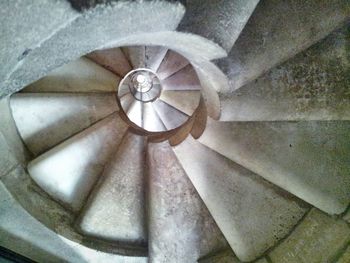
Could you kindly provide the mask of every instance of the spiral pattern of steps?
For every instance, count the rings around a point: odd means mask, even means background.
[[[123,257],[119,262],[189,263],[244,262],[268,263],[293,262],[349,262],[350,236],[350,107],[349,84],[350,55],[349,32],[350,6],[347,1],[312,3],[301,1],[205,1],[208,5],[201,5],[202,1],[192,0],[186,5],[187,11],[182,20],[184,10],[181,4],[153,1],[110,5],[104,14],[107,18],[103,28],[112,37],[100,38],[95,45],[87,40],[104,35],[93,26],[103,16],[92,9],[77,18],[73,14],[71,23],[57,32],[32,51],[6,75],[6,93],[10,94],[8,116],[14,122],[26,153],[26,160],[13,168],[9,160],[4,161],[11,169],[0,177],[5,186],[32,215],[59,235],[90,248]],[[149,31],[145,28],[124,31],[114,39],[107,23],[117,10],[127,22],[126,10],[132,9],[140,24],[145,16],[153,24],[154,20],[143,14],[142,7],[151,9],[157,5],[161,18],[172,17],[167,23]],[[54,57],[50,55],[56,44],[68,47],[86,22],[86,44],[71,54],[65,52]],[[295,15],[293,21],[281,22],[281,14],[286,10]],[[33,193],[39,196],[42,208],[34,205],[38,197],[32,197]],[[0,150],[3,140],[0,132]],[[67,34],[73,39],[65,40]]]

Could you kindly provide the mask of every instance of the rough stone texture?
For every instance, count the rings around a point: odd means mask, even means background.
[[[350,209],[348,209],[344,217],[344,221],[345,220],[350,223]]]
[[[283,64],[272,69],[267,74],[248,84],[230,94],[225,94],[220,98],[222,110],[220,120],[225,121],[260,121],[295,120],[350,120],[350,94],[349,90],[350,82],[350,26],[348,25],[343,28],[334,32],[325,39]]]
[[[307,206],[304,203],[264,180],[262,178],[203,145],[189,136],[183,143],[175,147],[174,150],[179,160],[190,179],[229,243],[231,247],[239,259],[243,261],[251,261],[261,256],[268,249],[273,246],[289,232],[304,214],[307,210]]]
[[[0,125],[0,132],[2,139],[6,141],[6,144],[2,143],[2,153],[0,153],[0,159],[10,155],[5,154],[7,152],[6,148],[10,149],[10,151],[13,155],[13,158],[17,160],[20,164],[25,164],[30,157],[30,155],[28,151],[21,140],[14,121],[12,115],[12,111],[11,113],[9,98],[5,98],[0,101],[0,120],[1,118]],[[8,160],[8,161],[4,162],[8,164],[12,161]],[[4,167],[4,165],[0,165],[0,167]]]
[[[179,26],[179,30],[186,31],[201,35],[221,45],[228,52],[230,51],[235,42],[255,8],[259,0],[215,0],[217,1],[209,0],[188,0],[186,6],[186,14]]]
[[[17,64],[21,62],[32,50],[38,47],[41,43],[54,34],[61,28],[65,26],[80,15],[80,14],[73,9],[67,1],[61,0],[49,0],[33,1],[29,2],[25,0],[18,0],[14,1],[8,0],[0,2],[0,23],[1,27],[0,32],[1,37],[0,50],[0,64],[2,65],[0,71],[0,78],[2,82]]]
[[[182,17],[184,12],[183,6],[179,4],[160,1],[151,2],[147,1],[125,2],[113,2],[115,3],[105,6],[98,6],[84,13],[65,27],[52,34],[52,36],[41,43],[40,47],[35,48],[24,57],[15,67],[7,80],[1,79],[2,84],[0,87],[1,93],[1,97],[12,93],[20,89],[24,86],[42,77],[55,68],[94,50],[108,47],[108,43],[122,39],[132,34],[136,34],[144,32],[152,32],[168,30],[174,30]],[[41,16],[35,13],[27,14],[22,18]],[[31,28],[37,28],[37,24],[34,22],[30,24]],[[47,23],[42,21],[41,26]],[[18,24],[22,26],[23,22]],[[6,47],[6,51],[10,52]]]
[[[349,245],[345,251],[336,262],[337,263],[349,263],[350,261],[350,247]]]
[[[127,133],[111,159],[109,164],[102,173],[98,183],[88,200],[81,215],[78,223],[80,230],[83,234],[127,245],[133,245],[146,246],[147,238],[145,221],[144,178],[143,172],[144,162],[144,148],[143,137]]]
[[[149,234],[149,256],[150,262],[159,263],[172,263],[185,262],[192,263],[196,262],[198,258],[214,250],[219,250],[228,246],[226,241],[182,168],[168,143],[164,142],[157,144],[149,144],[147,162],[149,166],[148,181],[149,179]]]
[[[166,103],[158,99],[152,103],[155,110],[167,129],[167,130],[171,130],[179,127],[183,124],[188,120],[189,116],[180,111]]]
[[[96,250],[85,247],[69,240],[49,230],[26,212],[13,198],[1,182],[0,185],[0,246],[2,246],[38,262],[47,262],[49,258],[52,263],[70,262],[74,263],[91,262],[103,262],[110,263],[114,262],[133,263],[146,263],[148,258],[142,257],[136,257],[136,258],[104,253]]]
[[[345,21],[349,19],[350,11],[350,2],[347,0],[338,0],[330,1],[326,0],[314,1],[306,1],[300,0],[290,1],[268,0],[261,0],[255,10],[235,44],[228,57],[220,62],[220,66],[228,76],[230,80],[230,87],[231,91],[236,90],[256,78],[276,65],[295,55],[326,36]]]
[[[7,174],[9,172],[18,164],[17,160],[16,160],[11,151],[6,141],[6,139],[0,131],[0,177]]]
[[[13,117],[16,123],[17,128],[28,149],[36,156],[48,150],[65,139],[90,126],[110,114],[117,111],[118,107],[116,102],[115,95],[107,93],[103,94],[98,94],[86,93],[82,94],[70,93],[20,93],[11,96],[11,106]]]
[[[110,49],[98,50],[88,54],[86,56],[98,64],[111,71],[119,76],[125,76],[128,72],[132,70],[130,63],[125,56],[125,55],[120,48],[114,48]]]
[[[179,110],[190,116],[193,115],[194,111],[195,111],[199,104],[201,95],[200,91],[175,91],[163,90],[161,94],[160,99],[164,101]]]
[[[233,250],[226,250],[222,251],[213,255],[208,256],[199,260],[198,259],[198,263],[240,263],[240,262],[236,257],[232,251]]]
[[[58,68],[49,73],[44,77],[26,87],[23,92],[80,92],[115,92],[120,81],[119,77],[98,65],[89,59],[85,58],[80,58]]]
[[[116,114],[103,120],[65,141],[54,148],[35,159],[28,164],[28,170],[31,176],[40,187],[56,200],[61,202],[69,208],[75,211],[79,210],[97,178],[100,174],[121,140],[123,135],[126,130],[126,125]]]
[[[205,133],[198,139],[204,144],[234,161],[302,199],[330,214],[340,214],[348,207],[350,200],[350,181],[349,172],[350,136],[349,132],[350,126],[350,121],[324,121],[294,122],[219,122],[209,121]]]
[[[334,219],[316,209],[312,209],[302,222],[293,232],[293,233],[269,254],[270,258],[273,263],[293,263],[291,262],[300,263],[333,262],[338,253],[343,249],[350,240],[350,229],[344,221],[340,220]]]

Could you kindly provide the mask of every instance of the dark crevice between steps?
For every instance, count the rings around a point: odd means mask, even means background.
[[[96,7],[98,5],[106,5],[110,4],[114,2],[125,2],[125,0],[67,0],[76,11],[82,12],[89,9]],[[186,1],[188,0],[165,0],[163,1],[172,2],[178,2],[184,5],[186,5]],[[130,0],[130,2],[138,2],[138,0]],[[147,0],[150,1],[152,0]]]

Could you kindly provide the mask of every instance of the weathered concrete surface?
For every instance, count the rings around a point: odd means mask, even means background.
[[[16,159],[16,161],[22,164],[26,164],[27,160],[31,159],[28,151],[24,145],[17,130],[17,128],[12,116],[12,113],[10,107],[10,102],[9,98],[5,98],[0,101],[0,117],[1,121],[0,128],[0,133],[3,141],[1,149],[0,158],[1,159],[5,160],[5,157],[12,159]],[[0,167],[4,167],[13,162],[9,161],[11,160],[6,160],[2,166],[0,163]],[[9,157],[7,149],[8,149],[13,157],[13,158]]]
[[[30,52],[12,69],[8,79],[1,79],[1,97],[12,93],[20,89],[24,86],[42,77],[55,68],[64,64],[96,49],[103,49],[113,42],[123,39],[132,34],[138,34],[144,32],[153,32],[169,30],[174,30],[183,16],[184,10],[183,6],[177,3],[170,3],[163,1],[135,1],[121,2],[114,2],[108,5],[102,5],[87,11],[63,28],[57,31],[49,38],[42,42],[40,46],[34,49]],[[29,25],[35,29],[38,25],[34,23]],[[35,16],[35,12],[28,16]],[[45,25],[46,21],[40,24]]]
[[[191,137],[188,137],[183,143],[173,148],[176,155],[193,184],[226,238],[231,247],[239,259],[243,261],[251,261],[256,259],[261,256],[266,250],[272,247],[287,234],[307,211],[307,207],[304,203],[290,195],[248,170],[240,166],[223,156],[206,147]]]
[[[220,99],[222,111],[220,120],[225,121],[264,121],[297,120],[350,120],[350,94],[349,90],[350,82],[350,28],[348,24],[340,30],[335,31],[325,39],[303,52],[279,66],[275,67],[266,74],[236,91],[229,94],[223,94]]]
[[[346,263],[350,262],[350,247],[349,245],[345,251],[336,262],[337,263]]]
[[[130,63],[125,56],[125,55],[120,48],[111,48],[113,49],[109,49],[99,50],[95,51],[86,55],[87,57],[95,62],[100,65],[116,74],[121,77],[125,76],[128,72],[132,70]]]
[[[68,262],[76,263],[97,262],[103,262],[110,263],[114,262],[137,263],[146,263],[148,258],[142,257],[129,257],[105,253],[91,249],[69,240],[51,231],[27,213],[14,199],[6,189],[2,183],[0,183],[0,245],[38,262],[47,262],[49,258],[51,262],[55,263]]]
[[[208,121],[207,128],[199,140],[209,147],[284,189],[324,211],[331,214],[340,214],[348,207],[350,200],[350,181],[349,172],[350,136],[349,132],[350,126],[350,121],[340,121],[280,122],[220,122]]]
[[[102,94],[84,93],[21,93],[11,96],[11,104],[12,114],[19,132],[29,150],[36,156],[48,150],[65,139],[90,126],[96,122],[118,110],[118,108],[114,94],[106,93]]]
[[[149,193],[148,196],[149,204],[148,208],[149,220],[149,262],[153,263],[172,263],[185,262],[192,263],[196,262],[198,258],[203,256],[210,252],[222,249],[228,246],[226,241],[189,179],[174,155],[171,148],[167,142],[155,144],[150,143],[147,150],[148,176]]]
[[[116,114],[100,121],[89,128],[70,138],[49,151],[39,156],[28,164],[28,171],[37,184],[52,197],[74,211],[78,211],[81,207],[91,188],[102,171],[121,140],[126,129],[126,125]]]
[[[0,78],[2,83],[15,66],[19,63],[34,49],[38,47],[44,41],[49,38],[61,28],[66,26],[73,20],[79,16],[80,14],[72,8],[68,1],[60,0],[51,0],[33,1],[29,2],[24,0],[17,0],[15,1],[8,0],[0,2],[0,23],[1,27],[0,32],[1,39],[0,48],[0,64],[2,65],[0,69]]]
[[[221,251],[212,255],[210,255],[201,259],[198,260],[198,263],[240,263],[240,262],[234,254],[233,251],[228,249],[228,250]]]
[[[171,130],[179,127],[183,124],[188,120],[189,116],[180,111],[166,103],[158,99],[152,103],[153,106],[155,110],[167,129],[167,130]]]
[[[215,1],[211,0],[188,0],[186,4],[186,13],[182,21],[179,26],[178,30],[182,31],[186,31],[201,35],[221,45],[228,52],[230,51],[235,42],[248,20],[256,6],[259,0],[219,0]]]
[[[7,174],[9,172],[15,167],[18,165],[18,162],[13,155],[7,143],[6,139],[0,131],[0,177]]]
[[[119,77],[98,65],[89,59],[85,58],[80,58],[50,72],[44,77],[26,87],[23,91],[26,92],[115,92],[120,81]]]
[[[345,219],[349,224],[350,222],[350,210],[349,208],[344,217],[344,221]]]
[[[289,263],[308,263],[333,262],[338,253],[347,245],[350,240],[350,228],[344,221],[335,219],[327,215],[316,209],[312,209],[302,222],[293,232],[293,233],[268,255],[273,263],[278,263],[282,262]]]
[[[199,104],[201,95],[200,91],[193,90],[191,91],[185,91],[167,90],[163,90],[160,96],[160,99],[179,110],[190,116],[193,115],[194,111],[195,111]]]
[[[144,138],[130,133],[127,133],[118,147],[118,150],[114,152],[108,164],[101,175],[98,183],[91,194],[79,218],[77,225],[83,234],[110,241],[126,245],[133,245],[146,247],[147,237],[145,215],[146,212],[145,207],[144,190],[145,182],[143,171],[144,171]]]
[[[230,91],[236,90],[251,81],[278,64],[290,58],[325,37],[332,31],[350,18],[350,2],[346,0],[340,0],[330,1],[326,0],[314,1],[310,1],[296,0],[298,1],[261,0],[255,10],[235,44],[227,58],[220,61],[219,65],[228,76],[230,80]]]

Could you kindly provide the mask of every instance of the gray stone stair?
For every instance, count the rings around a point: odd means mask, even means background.
[[[251,261],[256,259],[274,245],[293,229],[294,225],[299,221],[307,210],[307,206],[304,203],[271,184],[252,172],[234,163],[230,160],[201,144],[190,136],[186,140],[174,148],[175,153],[185,171],[223,233],[231,247],[240,260],[245,261]]]
[[[189,64],[188,60],[179,54],[173,51],[168,50],[166,54],[157,71],[157,74],[160,79],[163,80],[167,78],[180,70]]]
[[[145,68],[146,64],[145,63],[146,56],[145,58],[145,46],[131,46],[129,47],[123,47],[122,49],[123,53],[124,53],[133,69],[140,68]]]
[[[30,151],[36,156],[48,150],[59,143],[118,110],[114,94],[108,93],[102,93],[98,94],[90,93],[19,93],[12,96],[10,101],[11,105],[12,115],[16,123],[17,128],[23,140]]]
[[[180,91],[164,90],[161,94],[160,99],[170,105],[188,115],[191,116],[199,105],[201,95],[200,91]]]
[[[230,80],[230,90],[232,91],[241,87],[260,76],[268,70],[294,56],[298,53],[325,37],[335,29],[350,19],[350,3],[346,0],[341,0],[329,1],[325,0],[317,1],[285,1],[273,0],[271,1],[260,1],[251,17],[237,40],[228,57],[219,62],[221,68],[222,68]]]
[[[157,72],[159,68],[159,67],[162,62],[164,58],[167,53],[168,49],[164,47],[158,46],[147,46],[145,52],[145,67],[150,69],[155,72]]]
[[[279,121],[283,120],[287,121],[314,120],[350,120],[350,96],[348,92],[349,81],[348,78],[350,67],[348,61],[348,39],[350,36],[349,29],[349,25],[346,26],[334,32],[318,43],[282,64],[272,69],[262,76],[254,81],[229,94],[224,94],[220,97],[221,107],[221,115],[220,120],[225,121]]]
[[[146,227],[144,189],[145,182],[144,171],[144,138],[130,133],[126,133],[116,151],[114,151],[102,174],[99,176],[98,183],[89,197],[78,219],[77,226],[83,234],[97,238],[111,241],[123,245],[138,246],[146,251],[147,237]]]
[[[148,174],[147,178],[148,184],[148,190],[149,244],[149,263],[161,263],[196,262],[197,259],[208,253],[228,247],[228,245],[226,241],[200,197],[178,161],[172,149],[166,141],[162,143],[148,143],[147,156]]]
[[[160,100],[157,100],[153,102],[153,106],[155,110],[167,129],[170,130],[177,128],[187,121],[189,116],[180,111],[166,103]]]
[[[183,68],[167,78],[162,81],[163,89],[166,90],[199,90],[201,89],[200,85],[199,80],[194,69],[191,65],[188,65]]]
[[[330,214],[340,214],[348,207],[350,200],[350,187],[349,166],[350,140],[349,136],[350,122],[346,121],[273,122],[224,122],[208,121],[206,130],[198,140],[205,145],[252,171],[314,206]]]
[[[186,31],[201,35],[221,45],[228,52],[230,51],[235,42],[255,8],[259,0],[220,0],[216,1],[208,0],[188,0],[186,7],[186,14],[179,26],[179,30]]]
[[[29,163],[27,168],[29,173],[36,183],[54,199],[74,211],[79,211],[85,200],[91,188],[100,174],[121,140],[127,128],[126,124],[119,118],[117,113],[102,120],[85,130],[67,140],[50,150],[41,155]]]

